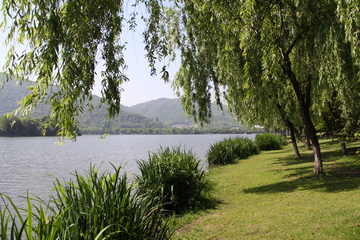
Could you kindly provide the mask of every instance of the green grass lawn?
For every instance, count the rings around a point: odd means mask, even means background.
[[[345,156],[341,154],[339,141],[332,144],[330,140],[321,140],[321,147],[325,174],[318,176],[313,174],[313,154],[299,144],[301,158],[295,158],[291,144],[278,151],[263,152],[259,154],[231,165],[212,169],[209,177],[215,184],[213,192],[219,203],[214,209],[206,210],[194,215],[188,215],[175,221],[178,227],[174,234],[172,239],[328,239],[360,239],[360,159],[355,153],[360,144],[359,142],[347,143],[349,154]]]

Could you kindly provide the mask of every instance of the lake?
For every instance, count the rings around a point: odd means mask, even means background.
[[[24,202],[19,196],[26,196],[28,190],[30,196],[36,195],[45,200],[49,198],[55,177],[60,180],[67,181],[71,178],[71,173],[78,171],[80,174],[89,169],[90,165],[101,166],[100,171],[112,170],[111,162],[117,167],[123,164],[130,178],[135,174],[139,173],[135,160],[147,160],[149,151],[156,152],[160,147],[173,146],[181,146],[187,150],[191,149],[202,162],[202,166],[206,167],[205,155],[210,145],[229,137],[246,137],[254,139],[256,134],[239,134],[235,135],[215,134],[210,135],[110,135],[100,141],[99,135],[85,135],[78,137],[76,142],[69,141],[65,141],[64,146],[58,146],[58,137],[0,137],[0,192],[11,197],[17,205],[23,206]]]

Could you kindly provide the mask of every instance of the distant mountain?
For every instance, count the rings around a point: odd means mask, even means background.
[[[14,82],[10,82],[6,84],[5,84],[3,88],[0,92],[0,116],[13,111],[18,108],[19,104],[18,104],[21,99],[29,93],[28,88],[26,88],[30,85],[26,83],[21,86],[20,86]],[[3,77],[0,72],[0,84],[3,83]]]
[[[182,105],[181,107],[180,99],[175,99],[159,98],[161,99],[154,100],[139,104],[129,107],[129,111],[137,113],[150,118],[157,119],[162,122],[168,125],[193,125],[193,120],[187,120],[187,116],[183,112]]]
[[[121,110],[119,116],[109,121],[106,118],[107,113],[105,107],[99,108],[100,104],[100,97],[94,95],[92,101],[94,108],[93,112],[85,112],[79,116],[80,128],[83,133],[104,133],[106,128],[110,132],[116,133],[121,128],[129,128],[133,129],[140,128],[163,128],[167,126],[159,121],[155,121],[150,118],[145,117],[139,114],[128,111],[128,107],[121,105]],[[21,86],[15,82],[7,82],[0,92],[0,116],[11,112],[15,110],[20,106],[18,102],[31,91],[27,89],[32,83],[23,83]],[[49,106],[45,106],[45,104],[40,104],[36,109],[32,110],[30,117],[35,118],[40,118],[51,113]],[[1,76],[0,81],[1,83],[3,80]]]
[[[95,109],[91,112],[87,111],[79,116],[80,127],[83,132],[88,133],[86,132],[93,133],[93,129],[102,129],[103,132],[105,128],[110,130],[108,131],[114,133],[119,132],[119,129],[124,128],[134,129],[143,128],[149,128],[153,129],[158,128],[162,128],[166,127],[164,123],[152,119],[130,111],[128,107],[121,105],[120,110],[120,114],[116,117],[110,120],[106,120],[107,111],[105,106],[99,108],[100,104],[100,97],[96,96],[93,96],[92,103]]]
[[[129,107],[129,111],[135,112],[150,118],[157,119],[162,122],[168,125],[173,126],[193,126],[194,122],[192,117],[188,120],[183,110],[180,99],[175,99],[159,98],[161,99],[154,100]],[[218,128],[235,127],[239,127],[239,123],[233,120],[231,116],[228,112],[226,108],[224,108],[223,113],[213,105],[212,110],[212,114],[211,123],[210,127]]]
[[[81,114],[79,118],[80,126],[82,130],[90,129],[121,128],[163,128],[167,125],[177,127],[190,127],[194,125],[193,119],[188,117],[184,114],[180,99],[170,99],[162,98],[128,107],[121,105],[121,110],[119,116],[109,121],[106,120],[106,106],[99,109],[100,103],[100,97],[93,95],[92,103],[94,107],[94,111]],[[18,108],[20,100],[29,93],[28,86],[32,83],[25,83],[21,86],[15,82],[8,82],[0,92],[0,116],[13,111]],[[215,128],[241,128],[246,129],[246,127],[241,127],[238,122],[234,121],[225,108],[223,114],[213,106],[212,110],[213,114],[210,127]],[[39,118],[50,114],[50,108],[44,104],[40,104],[37,108],[32,111],[30,115],[33,118]],[[0,77],[0,82],[2,82],[2,77]]]

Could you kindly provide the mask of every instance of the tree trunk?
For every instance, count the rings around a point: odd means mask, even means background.
[[[309,59],[307,80],[306,81],[305,92],[303,93],[300,87],[300,83],[298,82],[294,73],[291,68],[291,61],[289,57],[290,51],[291,53],[292,48],[298,39],[295,39],[295,42],[291,45],[289,50],[285,53],[283,51],[284,61],[284,65],[282,65],[283,72],[288,76],[291,83],[299,104],[299,112],[302,119],[306,127],[306,130],[312,143],[314,155],[314,173],[317,174],[323,173],[322,157],[321,155],[320,146],[317,138],[316,131],[311,119],[310,114],[311,90],[311,67],[310,69],[311,64],[310,57]],[[298,37],[301,38],[301,35]]]
[[[307,145],[310,146],[311,146],[309,135],[307,132],[306,127],[305,128],[304,133]],[[312,148],[308,149],[308,150],[312,150],[310,149]]]
[[[292,143],[293,144],[293,148],[295,153],[295,157],[298,158],[300,157],[300,154],[297,146],[296,139],[294,134],[295,130],[294,124],[289,120],[286,118],[282,111],[282,109],[279,103],[277,103],[277,107],[281,116],[284,121],[286,125],[289,129]],[[286,134],[285,137],[286,139]]]
[[[341,145],[340,143],[341,147],[341,150],[344,155],[348,154],[347,153],[346,144],[342,139]]]
[[[307,150],[312,150],[309,143],[302,138],[300,134],[296,129],[297,128],[294,128],[294,132],[296,136],[297,140],[298,139],[303,143]]]
[[[313,147],[314,157],[314,173],[317,174],[323,173],[322,157],[321,154],[320,147],[316,133],[316,131],[310,117],[310,113],[308,109],[304,109],[303,107],[300,107],[300,113],[305,124],[307,133],[311,141]]]
[[[295,154],[295,157],[298,158],[300,157],[300,155],[297,145],[294,130],[295,132],[295,130],[294,126],[292,122],[288,121],[289,123],[290,132],[291,138],[292,143]]]

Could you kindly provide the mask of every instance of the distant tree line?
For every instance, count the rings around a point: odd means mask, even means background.
[[[138,114],[125,111],[122,111],[120,115],[110,121],[106,120],[106,112],[103,110],[97,112],[89,113],[87,112],[82,115],[79,119],[80,126],[82,130],[88,133],[94,133],[103,132],[104,129],[111,129],[130,128],[134,129],[141,128],[152,128],[150,129],[158,128],[162,128],[167,127],[163,123],[158,121],[154,121],[151,119]]]
[[[56,127],[54,123],[50,123],[50,116],[45,116],[41,118],[32,119],[29,117],[23,117],[2,115],[0,118],[0,135],[7,136],[40,136],[44,135],[49,136],[57,136],[58,127]]]
[[[87,125],[83,123],[78,131],[78,135],[85,134],[102,134],[106,133],[111,134],[138,134],[136,135],[145,134],[241,134],[246,132],[246,129],[242,128],[233,128],[229,127],[219,128],[213,128],[205,127],[201,128],[197,127],[182,128],[178,128],[167,126],[160,122],[149,122],[145,121],[139,122],[131,122],[127,121],[120,125],[108,123],[101,126]],[[8,116],[6,114],[0,117],[0,136],[56,136],[58,129],[54,123],[50,121],[50,117],[48,116],[33,119],[29,117],[20,117],[12,115]]]
[[[244,129],[238,128],[224,128],[220,129],[216,128],[199,128],[195,127],[187,128],[176,128],[172,127],[156,128],[116,128],[118,127],[108,129],[104,128],[88,127],[90,128],[82,128],[81,131],[82,134],[102,134],[106,133],[111,134],[139,134],[137,135],[144,134],[241,134],[245,133]]]

